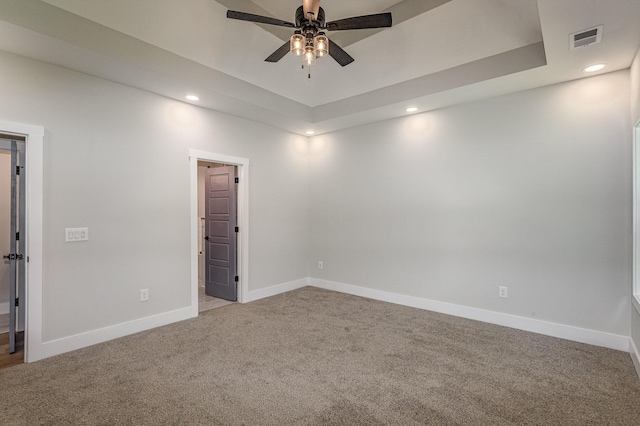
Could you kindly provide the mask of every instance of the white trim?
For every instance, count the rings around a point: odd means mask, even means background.
[[[534,319],[438,301],[399,294],[314,278],[310,278],[310,285],[316,287],[359,296],[412,307],[456,316],[508,327],[603,347],[629,352],[630,348],[629,337]]]
[[[191,311],[190,307],[180,309],[122,323],[62,338],[43,343],[41,352],[42,358],[46,358],[86,347],[139,332],[170,324],[176,322],[188,319],[193,317]]]
[[[42,358],[46,358],[86,347],[147,330],[188,319],[193,318],[193,306],[184,308],[126,322],[89,331],[43,343],[40,353]],[[254,291],[248,294],[248,298],[252,301],[266,297],[304,287],[308,285],[308,278],[276,285],[268,288]],[[197,315],[197,298],[196,300],[196,317]]]
[[[32,362],[43,358],[42,327],[42,285],[43,275],[42,271],[43,257],[43,153],[44,127],[4,121],[0,121],[0,132],[11,134],[22,135],[26,137],[26,168],[26,222],[27,227],[26,252],[29,260],[26,265],[26,278],[25,355],[25,362]]]
[[[640,232],[640,224],[637,223],[640,218],[640,207],[638,204],[640,201],[640,188],[638,184],[638,180],[640,172],[640,158],[638,158],[640,155],[640,121],[638,121],[634,127],[632,150],[633,151],[632,158],[633,165],[632,176],[633,181],[632,186],[633,187],[632,194],[633,217],[632,230],[633,241],[632,246],[632,282],[632,299],[637,310],[640,303],[640,282],[638,282],[640,278],[640,238],[637,233]],[[640,310],[637,311],[640,315]]]
[[[3,302],[1,303],[0,304],[0,315],[8,314],[10,311],[9,306],[9,302]]]
[[[190,273],[191,277],[190,282],[190,309],[192,318],[198,315],[198,258],[193,256],[193,252],[198,250],[198,238],[193,236],[193,228],[195,227],[197,233],[198,221],[198,190],[197,167],[197,158],[190,157],[190,213],[190,228],[191,232],[190,249],[191,256],[190,257]],[[195,282],[195,291],[194,288],[194,280]]]
[[[305,287],[309,286],[309,278],[303,278],[301,279],[292,281],[276,285],[261,289],[251,291],[248,293],[247,302],[252,302],[261,299],[284,293]]]
[[[190,165],[190,172],[191,240],[191,310],[195,317],[198,312],[198,199],[197,166],[198,160],[234,165],[238,166],[238,178],[239,176],[237,207],[238,222],[239,229],[237,246],[239,278],[238,295],[238,301],[245,304],[248,300],[249,263],[249,159],[190,149],[189,153]]]
[[[630,339],[630,354],[635,367],[637,373],[640,379],[640,352],[634,342],[633,339]]]

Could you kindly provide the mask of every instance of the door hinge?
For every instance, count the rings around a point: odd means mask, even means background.
[[[239,282],[239,276],[235,276],[235,282]]]
[[[235,232],[238,233],[239,231],[239,227],[235,227]]]
[[[235,177],[235,182],[236,184],[239,183],[239,177]]]
[[[19,241],[20,239],[20,233],[18,232],[16,232],[16,241]]]
[[[19,304],[19,298],[16,298],[15,301],[15,306],[17,307],[21,306]]]
[[[20,168],[21,168],[20,166],[16,166],[16,175],[20,175]]]

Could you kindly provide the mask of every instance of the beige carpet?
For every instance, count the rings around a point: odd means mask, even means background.
[[[307,288],[244,305],[236,304],[206,312],[200,317],[35,363],[0,370],[0,425],[313,425],[336,424],[353,425],[640,425],[640,384],[629,354],[602,348],[312,288]]]

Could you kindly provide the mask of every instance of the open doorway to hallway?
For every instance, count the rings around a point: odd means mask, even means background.
[[[0,133],[0,250],[2,257],[0,264],[0,367],[23,363],[24,356],[25,304],[26,304],[25,289],[26,253],[24,240],[26,235],[25,192],[25,184],[24,180],[25,172],[25,136],[5,134]]]
[[[237,166],[220,163],[198,161],[198,313],[220,307],[236,302],[238,298],[237,285],[238,279],[237,264],[237,234],[238,230],[237,205]]]
[[[235,231],[236,255],[236,274],[234,278],[235,287],[233,287],[238,303],[245,303],[250,301],[248,286],[249,280],[249,199],[250,163],[249,159],[212,152],[189,149],[190,200],[191,222],[190,226],[191,244],[191,311],[193,316],[198,316],[199,270],[199,259],[203,259],[205,263],[204,283],[206,292],[207,281],[206,276],[206,252],[203,248],[203,257],[200,257],[199,242],[208,240],[199,238],[199,228],[201,224],[202,211],[198,211],[199,191],[199,181],[198,168],[199,164],[206,168],[214,163],[234,166],[236,175],[234,182],[237,197],[235,205],[237,222]],[[210,240],[212,244],[220,241]]]

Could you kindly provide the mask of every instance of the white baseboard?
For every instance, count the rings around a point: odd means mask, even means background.
[[[139,332],[195,317],[198,315],[196,306],[195,312],[192,306],[168,312],[86,332],[50,341],[44,342],[37,348],[33,347],[29,348],[29,362],[37,361],[46,358],[86,347]],[[248,293],[248,302],[253,301],[308,286],[309,282],[308,278],[301,279],[253,291]]]
[[[314,278],[300,279],[248,292],[247,302],[253,301],[309,286],[321,288],[368,298],[447,314],[547,335],[599,346],[630,352],[640,376],[640,353],[629,337],[511,315],[464,306],[372,289]],[[46,358],[150,329],[195,317],[192,307],[185,308],[135,320],[42,343],[39,348],[30,348],[30,362]]]
[[[309,277],[300,279],[272,286],[265,288],[252,291],[248,292],[247,302],[252,302],[264,298],[276,295],[301,288],[309,286]]]
[[[630,354],[634,364],[637,373],[640,379],[640,352],[634,342],[633,339],[630,339]]]
[[[320,279],[310,277],[309,281],[311,286],[378,300],[402,305],[456,316],[522,330],[618,350],[630,352],[630,341],[629,337],[534,319],[475,308],[438,301],[399,294]]]
[[[193,316],[191,307],[184,308],[127,322],[86,332],[71,336],[55,340],[42,343],[41,348],[29,352],[39,355],[35,359],[30,357],[30,362],[35,361],[57,355],[114,339],[161,326],[195,317]]]
[[[0,302],[0,315],[7,314],[10,312],[9,306],[9,302]]]

